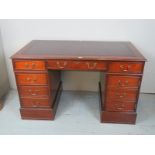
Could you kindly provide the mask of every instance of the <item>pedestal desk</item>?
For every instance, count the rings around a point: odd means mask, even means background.
[[[129,42],[113,42],[91,41],[61,41],[39,40],[34,40],[12,56],[12,60],[21,106],[20,111],[22,119],[54,120],[55,115],[62,89],[61,74],[62,70],[100,71],[99,93],[100,95],[100,116],[101,122],[118,123],[127,123],[134,124],[136,120],[136,111],[138,100],[140,87],[142,79],[144,66],[146,60],[134,46]]]

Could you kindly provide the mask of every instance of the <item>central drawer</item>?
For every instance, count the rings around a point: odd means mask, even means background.
[[[105,70],[107,69],[107,65],[106,62],[100,61],[80,61],[74,60],[76,61],[72,60],[74,61],[68,60],[49,60],[48,59],[47,64],[48,69],[63,70]]]
[[[17,75],[16,73],[16,78],[18,86],[19,85],[46,85],[48,82],[47,78],[47,74],[34,74],[22,73],[18,73]]]

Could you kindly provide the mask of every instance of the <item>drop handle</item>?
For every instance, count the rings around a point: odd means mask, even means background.
[[[39,92],[41,90],[34,90],[34,91],[35,92],[36,92],[36,93],[34,93],[31,92],[33,92],[33,90],[30,89],[29,88],[28,92],[33,94],[31,95],[37,95],[37,94],[38,91]]]
[[[120,65],[121,70],[125,72],[126,72],[132,67],[130,65],[126,66],[122,65]]]
[[[88,69],[95,69],[95,68],[97,64],[98,63],[93,63],[91,64],[87,62]]]
[[[120,108],[124,108],[126,106],[123,104],[119,105],[121,104],[115,104],[115,107]]]
[[[36,93],[32,93],[32,90],[31,89],[27,91],[33,96],[38,95]]]
[[[37,107],[39,104],[39,102],[33,102],[32,105],[33,107]]]
[[[29,66],[29,64],[27,63],[24,65],[27,69]]]
[[[119,110],[123,110],[124,109],[120,107],[116,108]]]
[[[118,79],[118,86],[121,86],[119,87],[124,86],[128,86],[129,82],[127,81],[126,80],[123,84],[120,79],[119,81]]]
[[[34,63],[32,63],[32,68],[35,68],[36,66],[36,64]]]
[[[121,86],[122,85],[120,80],[118,80],[118,85]]]
[[[126,95],[126,93],[123,93],[122,95],[118,93],[116,93],[116,97],[117,96],[121,98],[125,97]]]
[[[30,81],[30,78],[28,77],[27,76],[26,81]]]
[[[38,94],[33,93],[30,95],[35,96]]]
[[[128,86],[129,84],[129,82],[127,81],[125,81],[125,85]]]
[[[65,68],[65,67],[67,64],[67,62],[63,62],[62,65],[62,67],[59,61],[57,61],[57,67],[61,69]]]
[[[35,79],[32,79],[28,77],[27,76],[26,81],[30,81],[31,80],[35,82],[36,81],[37,81],[36,77]]]
[[[37,105],[33,104],[32,105],[33,107],[37,107]]]
[[[77,65],[81,63],[78,61],[74,63],[77,64]]]

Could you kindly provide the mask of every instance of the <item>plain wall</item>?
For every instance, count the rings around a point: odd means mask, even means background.
[[[36,39],[59,40],[91,40],[114,41],[131,41],[141,52],[148,60],[145,66],[144,78],[142,83],[141,92],[151,93],[155,93],[155,86],[154,82],[155,76],[155,53],[155,20],[0,20],[0,24],[2,33],[4,48],[9,76],[10,83],[12,88],[16,88],[14,76],[11,61],[9,57],[21,48],[26,44],[32,40]],[[72,71],[63,73],[64,89],[71,90],[85,90],[96,91],[98,88],[97,83],[99,79],[99,72],[70,72]]]
[[[5,61],[4,53],[2,41],[1,35],[1,31],[0,34],[0,98],[6,94],[10,87],[9,86],[9,81],[8,76],[7,69]]]

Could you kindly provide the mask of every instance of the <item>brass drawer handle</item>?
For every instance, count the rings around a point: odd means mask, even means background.
[[[122,86],[122,84],[120,80],[118,80],[118,85],[121,86]]]
[[[34,63],[32,63],[32,68],[35,68],[36,66],[36,64]]]
[[[120,65],[120,69],[125,72],[130,71],[128,70],[132,67],[130,65],[126,66],[124,65]]]
[[[95,68],[97,64],[98,63],[93,63],[91,64],[87,62],[88,68],[89,69],[95,69]]]
[[[125,108],[117,107],[119,108],[115,108],[118,110],[123,110]]]
[[[129,83],[126,79],[125,84],[127,87]]]
[[[34,90],[35,92],[39,92],[41,90]],[[30,89],[27,91],[31,92],[34,91]]]
[[[63,62],[62,65],[62,67],[59,61],[57,61],[57,67],[61,69],[65,68],[65,67],[67,64],[67,62]]]
[[[34,90],[34,91],[30,89],[27,91],[33,96],[39,95],[38,94],[38,92],[41,90]],[[33,94],[33,92],[34,92],[34,93]]]
[[[32,107],[37,107],[37,105],[33,104],[32,103]]]
[[[30,95],[35,96],[38,94],[33,93]]]
[[[119,108],[124,108],[126,106],[123,104],[115,104],[115,105],[117,108],[121,107]]]
[[[29,80],[36,82],[37,81],[36,77],[35,79],[32,79],[28,77],[27,76],[26,81],[31,81]]]
[[[122,87],[120,86],[124,87],[122,86],[128,86],[129,85],[129,81],[126,80],[124,83],[124,84],[120,81],[122,80],[118,80],[118,86]]]
[[[80,64],[80,62],[78,61],[76,61],[75,64]]]
[[[32,80],[35,82],[38,80],[36,78]]]
[[[123,104],[120,106],[123,108],[125,108],[125,105]]]
[[[35,100],[32,104],[33,107],[37,107],[39,104],[39,102],[35,102]]]
[[[121,95],[120,93],[116,93],[116,97],[117,96],[121,98],[125,97],[125,96],[128,94],[124,93]]]
[[[24,65],[26,68],[30,67],[30,64],[26,63]],[[31,68],[34,68],[36,67],[36,64],[34,63],[33,62],[31,66],[33,67]]]
[[[26,79],[26,81],[30,81],[31,80],[28,76]]]
[[[26,62],[24,66],[27,68],[29,67],[29,64],[27,63]]]

